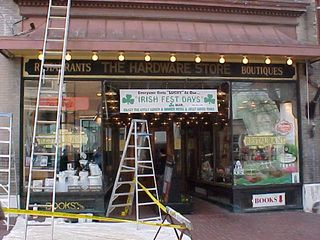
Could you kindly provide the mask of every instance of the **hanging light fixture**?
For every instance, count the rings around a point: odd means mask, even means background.
[[[220,64],[224,64],[226,60],[225,59],[223,55],[220,55],[219,62]]]
[[[293,63],[293,61],[291,57],[288,57],[286,62],[287,64],[287,65],[291,66]]]
[[[177,59],[176,58],[175,54],[171,54],[170,59],[171,62],[176,62]]]
[[[200,63],[202,60],[200,56],[201,55],[196,55],[195,60],[196,63]]]
[[[265,60],[265,64],[267,64],[267,65],[271,64],[271,60],[269,56],[266,56]]]
[[[97,61],[99,58],[99,57],[97,53],[98,52],[92,52],[92,57],[91,57],[93,61]]]
[[[248,60],[247,56],[243,56],[242,63],[244,64],[248,64],[249,62],[249,58]]]
[[[39,51],[38,55],[38,59],[41,60],[43,59],[43,55],[42,51]]]
[[[70,61],[72,58],[70,51],[69,53],[68,51],[65,57],[65,60],[68,61]]]
[[[144,58],[146,62],[152,61],[151,60],[151,58],[150,53],[145,53],[145,57]]]
[[[120,52],[118,58],[119,61],[124,61],[125,59],[124,53],[122,52]]]

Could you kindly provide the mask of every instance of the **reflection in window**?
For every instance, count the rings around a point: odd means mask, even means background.
[[[296,107],[296,95],[295,84],[287,83],[233,83],[233,139],[232,143],[234,166],[234,183],[237,185],[260,185],[273,184],[294,183],[299,182],[298,139],[297,130]]]
[[[96,110],[102,100],[97,94],[101,88],[101,82],[71,81],[67,81],[64,86],[63,100],[61,116],[61,128],[58,130],[60,135],[59,140],[58,171],[57,192],[102,190],[102,165],[103,153],[101,147],[101,125],[93,119],[96,114]],[[34,120],[38,81],[32,80],[25,80],[24,85],[24,140],[25,144],[24,159],[24,172],[25,180],[24,185],[26,185],[29,172],[29,168]],[[55,139],[51,137],[55,134],[55,124],[48,124],[37,127],[37,135],[45,136],[37,141],[36,152],[52,152],[54,148],[54,143]],[[46,171],[36,171],[33,176],[36,180],[31,184],[36,184],[44,186],[53,180],[53,174]],[[38,156],[33,159],[35,167],[42,168],[53,166],[54,160],[54,156]],[[40,103],[41,106],[53,106],[57,105],[57,95],[52,91],[43,97],[41,94]],[[41,111],[39,114],[40,119],[53,120],[56,118],[56,112]],[[57,86],[53,85],[43,87],[47,90],[56,90]]]

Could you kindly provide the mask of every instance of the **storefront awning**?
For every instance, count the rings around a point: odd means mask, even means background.
[[[291,56],[311,58],[320,56],[320,47],[316,45],[308,45],[302,44],[295,39],[295,33],[289,28],[280,27],[268,25],[258,25],[226,23],[187,22],[144,20],[124,20],[120,19],[116,20],[96,19],[73,19],[70,24],[68,49],[72,51],[105,51],[170,52],[193,53],[241,54],[275,55],[280,56]],[[27,20],[33,22],[36,27],[34,31],[24,35],[0,38],[0,49],[16,54],[24,50],[42,50],[45,21],[42,17]],[[57,43],[53,43],[47,47],[52,50],[58,47]]]

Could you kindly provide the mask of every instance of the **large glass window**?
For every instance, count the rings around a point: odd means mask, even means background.
[[[295,83],[249,83],[240,82],[238,83],[233,83],[233,132],[232,145],[234,165],[234,185],[261,185],[274,184],[295,183],[299,182],[299,159],[298,148],[296,88]]]
[[[58,167],[57,192],[84,191],[98,191],[102,190],[102,178],[103,158],[101,121],[99,121],[101,109],[101,97],[97,93],[101,92],[101,81],[67,81],[64,86],[62,111],[61,118],[61,124],[59,146]],[[46,95],[41,95],[40,102],[41,108],[46,110],[39,111],[39,119],[49,120],[46,124],[38,124],[37,131],[37,135],[42,137],[37,139],[36,152],[50,153],[54,152],[54,145],[55,125],[49,122],[56,119],[56,111],[48,111],[51,106],[57,106],[57,96],[56,91],[58,86],[52,84],[43,86],[43,90],[47,91]],[[24,152],[24,186],[27,185],[29,170],[35,110],[38,82],[37,80],[26,80],[24,83]],[[34,168],[40,169],[33,173],[33,180],[32,185],[45,186],[52,184],[53,178],[53,172],[44,171],[53,167],[54,159],[54,155],[41,154],[36,156],[32,159]]]

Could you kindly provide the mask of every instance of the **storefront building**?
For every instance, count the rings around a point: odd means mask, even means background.
[[[68,48],[71,59],[67,60],[60,144],[61,150],[57,188],[57,209],[67,211],[104,213],[124,146],[129,124],[132,119],[147,119],[150,127],[153,153],[156,170],[162,154],[173,156],[175,162],[169,204],[181,210],[191,211],[191,196],[197,196],[223,205],[234,211],[244,212],[279,209],[302,209],[303,187],[306,178],[304,167],[311,164],[305,154],[309,149],[305,139],[309,137],[307,115],[305,107],[309,73],[309,63],[319,60],[320,48],[316,45],[309,45],[300,37],[304,34],[302,20],[309,6],[308,2],[269,1],[229,3],[229,1],[170,1],[91,1],[73,0]],[[22,18],[22,34],[0,38],[0,45],[4,56],[21,59],[20,134],[20,192],[23,205],[25,200],[35,107],[40,62],[37,57],[42,46],[47,4],[43,1],[16,0]],[[40,149],[51,149],[54,143],[49,138],[37,143]],[[51,166],[51,159],[34,159],[35,166],[42,167]],[[36,184],[46,185],[51,177],[40,172]],[[51,106],[56,102],[56,96],[41,98],[42,105]],[[44,201],[51,192],[38,192],[39,202]],[[55,90],[58,86],[48,85],[47,90]],[[50,134],[50,125],[41,130]],[[48,48],[55,49],[56,45],[52,44]],[[54,68],[46,74],[54,73]]]

